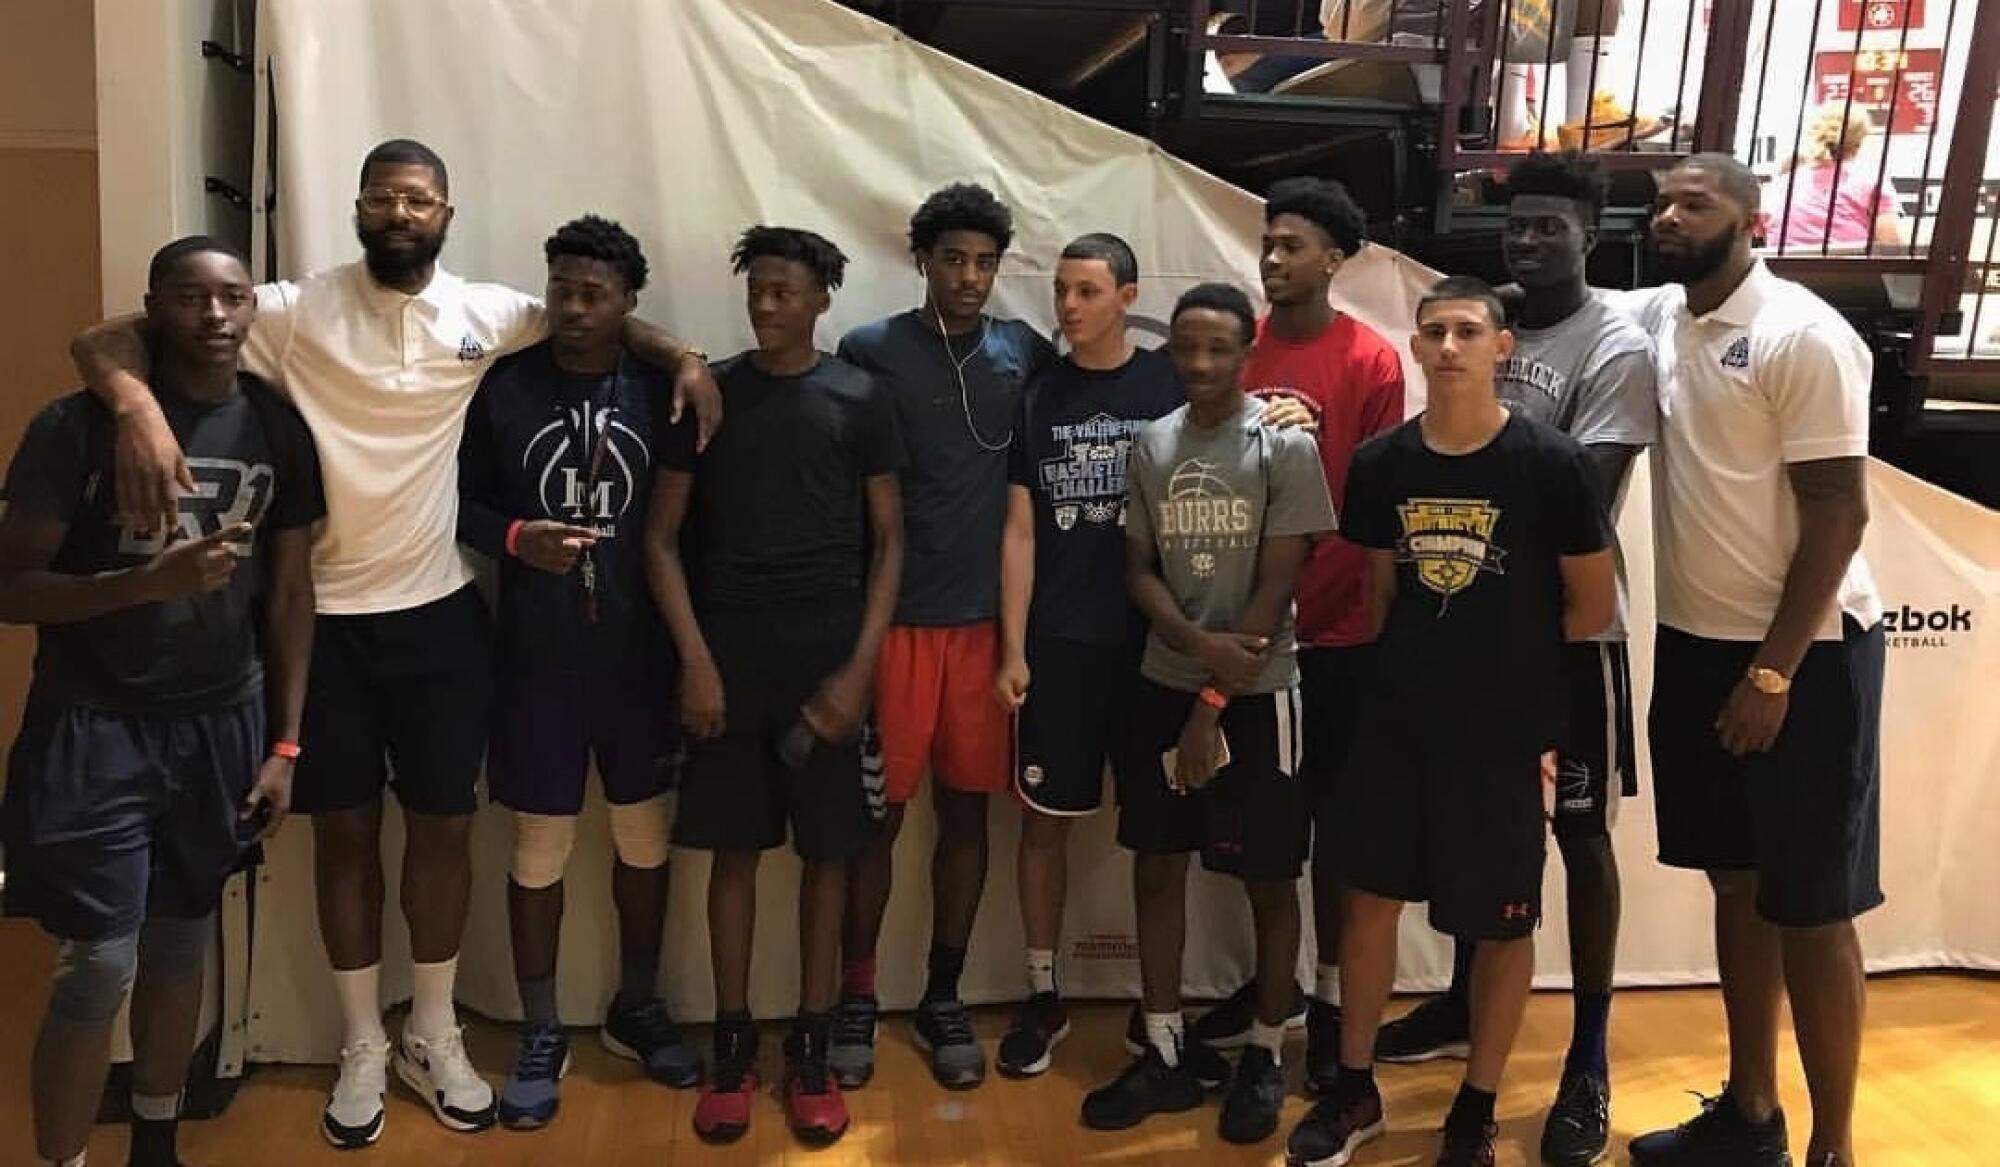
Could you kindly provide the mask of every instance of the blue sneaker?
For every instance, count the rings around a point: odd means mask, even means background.
[[[570,1045],[568,1037],[558,1022],[546,1022],[523,1025],[516,1061],[501,1090],[498,1102],[498,1116],[501,1124],[511,1129],[528,1130],[541,1128],[552,1120],[559,1106],[559,1082],[570,1066]]]
[[[700,1085],[703,1073],[702,1058],[671,1018],[664,1003],[656,998],[633,1005],[622,1005],[615,999],[608,1011],[601,1033],[602,1044],[612,1054],[639,1063],[649,1078],[670,1087],[685,1088]]]

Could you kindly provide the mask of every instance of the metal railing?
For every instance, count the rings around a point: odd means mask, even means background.
[[[2000,0],[1545,0],[1191,0],[1189,93],[1216,88],[1216,76],[1264,76],[1254,91],[1279,96],[1404,102],[1436,114],[1437,168],[1445,174],[1504,168],[1525,149],[1576,146],[1610,169],[1661,169],[1696,151],[1723,150],[1746,160],[1766,181],[1766,253],[1775,269],[1802,278],[1879,279],[1887,303],[1914,319],[1904,367],[1919,376],[1940,368],[2000,370],[2000,139],[1993,134],[1993,108],[2000,91]],[[1580,23],[1600,32],[1616,9],[1618,51],[1589,54],[1586,109],[1553,114],[1565,39]],[[1847,127],[1859,119],[1874,151],[1849,151]],[[1522,124],[1524,105],[1530,140],[1507,133]],[[1259,57],[1252,69],[1226,67]]]

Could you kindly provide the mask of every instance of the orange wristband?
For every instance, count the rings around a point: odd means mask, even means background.
[[[303,751],[297,742],[281,740],[272,743],[270,753],[274,756],[293,761],[299,760]]]
[[[1198,693],[1198,698],[1204,703],[1217,710],[1225,710],[1229,703],[1229,697],[1212,686],[1203,686]]]
[[[515,519],[507,527],[504,539],[504,550],[509,557],[518,557],[517,543],[520,531],[525,524],[525,520]]]

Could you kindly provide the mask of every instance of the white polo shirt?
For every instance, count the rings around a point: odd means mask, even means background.
[[[363,614],[407,610],[447,596],[473,579],[457,543],[457,451],[465,410],[480,380],[495,358],[538,341],[546,330],[540,300],[501,285],[468,282],[438,267],[424,290],[413,297],[377,283],[359,261],[303,278],[258,286],[258,315],[242,354],[242,365],[286,392],[312,428],[321,463],[328,514],[314,547],[313,565],[318,611],[329,614]]]
[[[1769,630],[1799,536],[1797,507],[1785,467],[1790,463],[1867,455],[1872,358],[1869,348],[1839,314],[1805,286],[1772,275],[1760,260],[1725,302],[1701,318],[1688,313],[1683,286],[1671,285],[1620,296],[1620,306],[1633,313],[1655,341],[1660,370],[1661,418],[1659,439],[1652,452],[1657,606],[1659,622],[1692,635],[1718,640],[1761,641]],[[1881,603],[1864,558],[1856,553],[1841,584],[1837,605],[1815,633],[1818,640],[1840,639],[1842,612],[1868,627],[1882,617]]]

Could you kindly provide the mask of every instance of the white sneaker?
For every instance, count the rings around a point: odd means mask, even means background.
[[[454,1027],[446,1036],[428,1040],[405,1031],[394,1055],[398,1077],[428,1103],[440,1123],[453,1130],[470,1133],[488,1128],[496,1121],[495,1101],[492,1087],[474,1071],[462,1043],[462,1030]]]
[[[364,1039],[340,1050],[340,1071],[323,1113],[321,1132],[331,1145],[344,1149],[357,1149],[374,1143],[380,1138],[385,1122],[383,1102],[390,1048],[387,1042],[373,1042]]]

